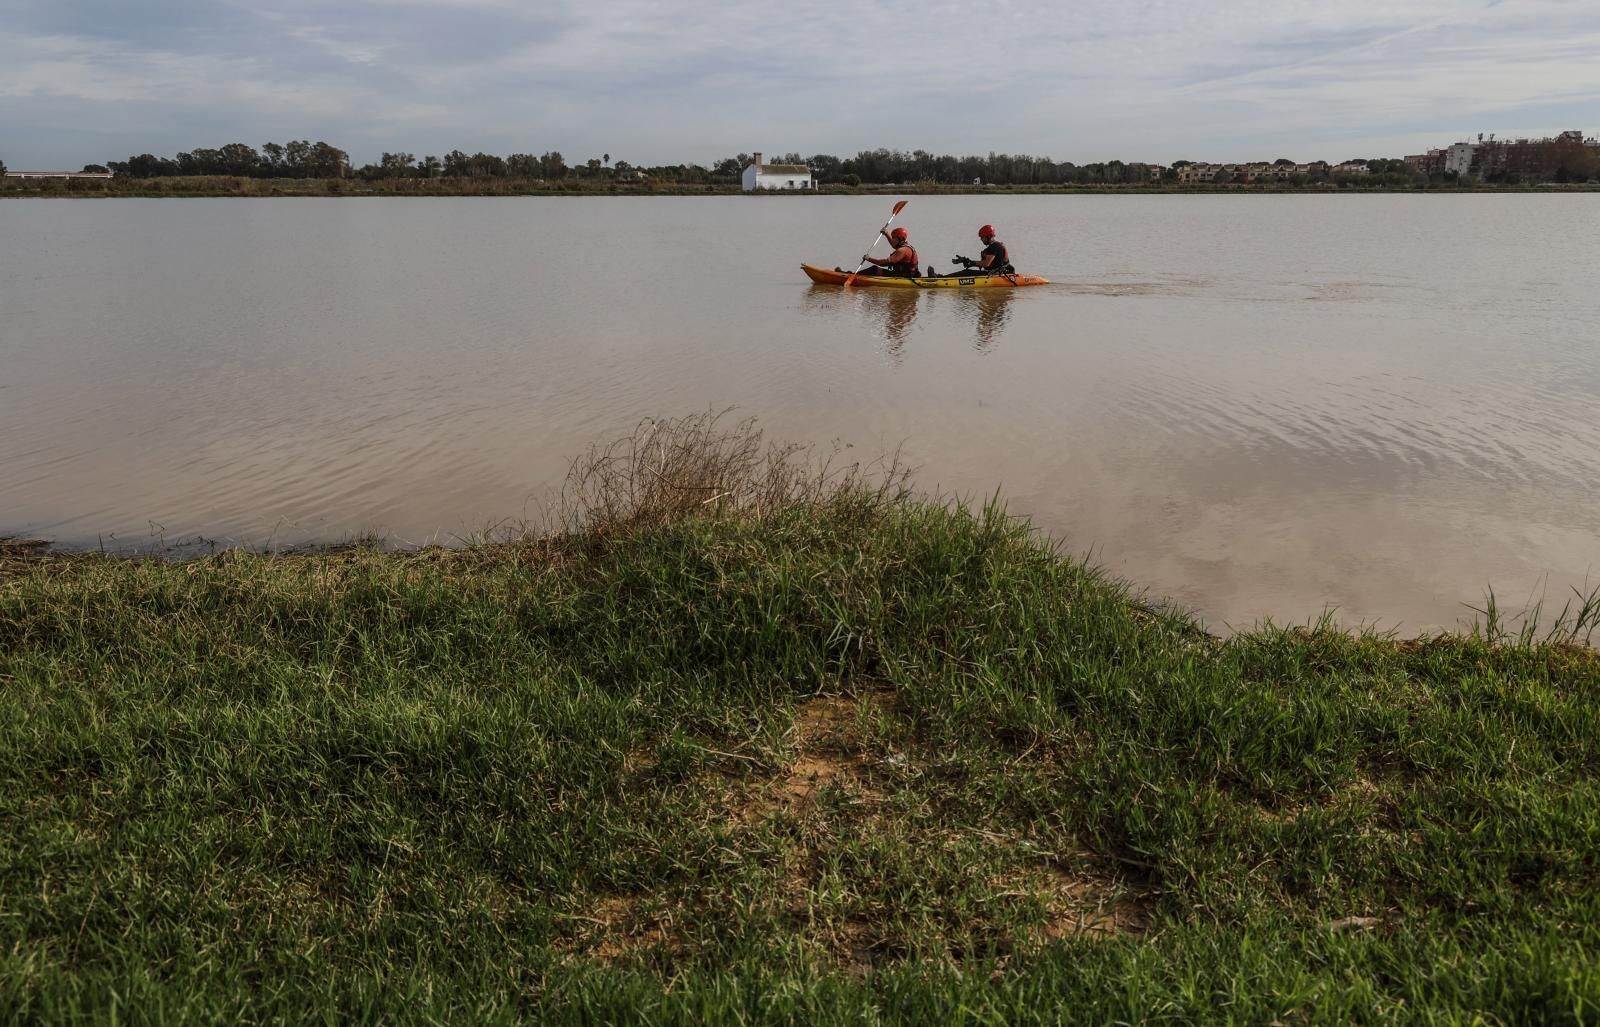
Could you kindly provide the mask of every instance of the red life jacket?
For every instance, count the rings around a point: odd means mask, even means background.
[[[902,261],[887,265],[888,269],[896,274],[911,277],[919,277],[921,274],[919,258],[914,248],[908,242],[900,245],[897,250],[903,249],[909,251],[909,257]]]

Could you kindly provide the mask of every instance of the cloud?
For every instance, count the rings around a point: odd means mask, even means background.
[[[1242,157],[1267,152],[1340,158],[1354,143],[1416,135],[1411,150],[1480,129],[1507,132],[1582,127],[1528,122],[1600,98],[1600,10],[1587,0],[1396,0],[1381,6],[1306,0],[1092,0],[1051,6],[1008,0],[879,0],[840,11],[776,0],[545,0],[537,5],[499,0],[148,0],[9,0],[0,41],[0,154],[12,164],[73,164],[118,157],[112,142],[155,152],[287,136],[326,138],[369,160],[380,150],[561,150],[571,157],[606,151],[639,162],[699,160],[748,149],[848,152],[877,144],[965,152],[999,149],[1074,160]]]

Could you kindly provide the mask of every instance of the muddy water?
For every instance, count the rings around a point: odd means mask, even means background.
[[[572,454],[651,415],[729,406],[759,416],[772,434],[876,453],[902,444],[924,487],[979,498],[1000,489],[1014,509],[1123,576],[1201,612],[1214,627],[1310,617],[1333,605],[1343,619],[1411,630],[1456,623],[1491,584],[1507,604],[1600,577],[1600,198],[1595,196],[920,197],[902,215],[926,263],[977,250],[974,227],[996,222],[1020,266],[1057,284],[1007,295],[846,293],[807,285],[798,262],[851,262],[892,201],[876,198],[7,201],[0,204],[0,532],[129,549],[194,538],[259,545],[329,540],[368,530],[419,543],[538,513]]]

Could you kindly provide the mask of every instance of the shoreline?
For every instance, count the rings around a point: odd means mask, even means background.
[[[454,542],[393,545],[377,535],[305,542],[266,549],[239,544],[221,545],[203,538],[112,549],[64,545],[48,539],[0,535],[0,589],[9,581],[36,573],[55,574],[148,563],[176,566],[202,565],[210,561],[244,560],[257,562],[265,569],[298,561],[339,560],[358,554],[400,566],[410,561],[449,561],[469,552],[486,561],[515,560],[527,552],[558,551],[570,545],[582,545],[587,530],[537,533],[527,531],[504,533],[491,538],[461,538]],[[1198,615],[1131,582],[1118,582],[1151,613],[1170,614],[1190,621],[1191,630],[1217,643],[1271,630],[1331,632],[1351,637],[1374,637],[1404,648],[1438,641],[1482,638],[1492,644],[1517,640],[1525,645],[1542,637],[1600,657],[1600,585],[1587,594],[1576,592],[1577,611],[1569,601],[1562,610],[1547,609],[1543,597],[1516,611],[1499,610],[1492,586],[1486,595],[1489,610],[1467,604],[1474,615],[1470,623],[1459,619],[1455,628],[1435,625],[1410,635],[1361,622],[1348,625],[1338,620],[1333,607],[1325,604],[1322,616],[1304,626],[1265,615],[1249,626],[1220,633],[1202,624]],[[1048,546],[1055,543],[1021,518],[1004,513],[1000,514]],[[1560,638],[1576,615],[1578,631],[1588,630],[1587,638]],[[909,498],[904,502],[915,507],[943,508],[944,504]],[[1086,568],[1096,576],[1108,573],[1093,564]]]
[[[266,179],[200,177],[118,181],[39,179],[0,180],[0,199],[49,198],[241,198],[332,197],[470,197],[723,196],[973,195],[978,196],[1009,195],[1198,195],[1559,194],[1600,192],[1600,183],[1445,186],[1340,186],[1329,184],[1298,186],[1277,185],[1169,185],[967,186],[929,184],[841,186],[830,185],[807,191],[744,193],[738,185],[640,185],[618,184],[553,185],[526,180],[502,179],[361,180],[355,179]]]

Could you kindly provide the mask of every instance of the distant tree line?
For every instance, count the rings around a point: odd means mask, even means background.
[[[265,143],[259,150],[242,142],[184,152],[168,158],[145,154],[107,164],[117,175],[132,178],[204,175],[313,178],[435,178],[439,177],[648,180],[680,184],[735,184],[753,156],[741,153],[711,163],[641,166],[619,159],[613,163],[609,153],[571,164],[557,150],[540,154],[518,153],[504,156],[455,150],[441,156],[385,151],[378,162],[355,168],[344,150],[327,143],[301,140],[285,144]],[[844,158],[828,154],[805,156],[793,152],[772,157],[773,162],[809,165],[818,183],[850,186],[918,183],[1020,185],[1126,184],[1150,182],[1149,165],[1114,160],[1079,165],[1043,157],[991,153],[986,156],[937,155],[924,150],[903,151],[877,148]]]
[[[512,178],[557,181],[566,179],[628,181],[648,180],[683,185],[736,183],[753,156],[741,153],[711,163],[639,166],[606,154],[569,164],[560,152],[495,154],[454,150],[442,156],[384,152],[378,162],[354,168],[346,151],[325,142],[298,140],[282,144],[267,142],[260,149],[241,143],[181,152],[168,159],[146,153],[105,165],[119,176],[137,179],[178,176],[223,175],[263,178]],[[793,152],[772,156],[773,163],[809,165],[819,185],[968,185],[976,183],[999,186],[1127,185],[1177,180],[1179,169],[1193,162],[1181,159],[1157,174],[1150,164],[1114,160],[1079,164],[1026,154],[940,155],[923,150],[902,151],[879,148],[843,158],[828,154],[803,155]],[[1600,171],[1600,154],[1580,146],[1580,152],[1545,161],[1530,158],[1490,177],[1489,181],[1583,181]],[[1371,169],[1359,182],[1374,186],[1424,185],[1429,179],[1399,159],[1375,158],[1360,161]],[[1332,181],[1354,182],[1333,167],[1294,178],[1293,185]],[[1294,164],[1288,157],[1273,163]]]
[[[1151,165],[1117,160],[1079,164],[1024,154],[989,153],[985,156],[938,155],[922,149],[907,151],[880,148],[858,152],[853,158],[820,153],[806,157],[794,152],[772,157],[773,163],[809,165],[818,184],[871,185],[926,183],[953,185],[979,183],[1003,186],[1023,186],[1144,183],[1151,180]],[[752,157],[746,153],[716,161],[712,170],[716,178],[736,178]]]
[[[148,153],[130,157],[125,161],[107,161],[107,167],[119,176],[138,179],[207,175],[228,175],[269,178],[341,178],[350,175],[350,159],[345,151],[328,143],[299,140],[281,144],[268,142],[259,150],[244,143],[230,143],[215,149],[203,148],[182,152],[171,158],[158,157]]]

